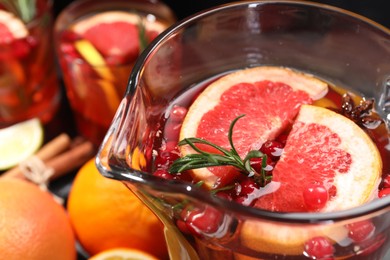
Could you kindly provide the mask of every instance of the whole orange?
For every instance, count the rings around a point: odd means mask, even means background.
[[[75,238],[67,215],[64,208],[53,200],[51,195],[46,192],[40,190],[36,185],[20,180],[5,178],[0,179],[0,259],[15,260],[23,259],[36,260],[71,260],[76,259]]]
[[[98,171],[93,160],[90,160],[80,169],[75,178],[69,194],[67,206],[71,221],[79,241],[82,246],[90,255],[94,255],[98,253],[109,249],[121,247],[138,249],[149,253],[161,259],[167,258],[167,252],[163,230],[163,225],[155,215],[121,182],[103,177]]]

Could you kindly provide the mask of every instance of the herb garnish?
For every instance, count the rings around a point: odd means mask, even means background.
[[[142,16],[140,14],[139,16],[138,28],[139,44],[139,52],[142,53],[144,49],[145,49],[148,44],[148,40],[146,34],[146,28],[144,20]]]
[[[30,22],[35,17],[36,13],[36,1],[34,0],[0,0],[0,5],[1,3],[4,7],[18,16],[26,23]]]
[[[267,165],[267,156],[258,150],[253,150],[249,151],[245,158],[242,160],[233,144],[233,128],[237,121],[246,115],[241,115],[234,119],[230,125],[228,135],[228,139],[231,147],[230,151],[201,138],[185,138],[178,143],[179,146],[185,145],[189,145],[198,153],[189,154],[174,161],[169,170],[170,173],[180,173],[187,170],[219,166],[234,166],[242,173],[249,177],[253,178],[260,186],[264,186],[271,180],[272,176],[267,176],[265,169]],[[253,169],[250,162],[250,160],[254,158],[262,158],[262,169],[260,173]],[[211,146],[222,153],[211,153],[200,149],[195,145],[196,143]]]

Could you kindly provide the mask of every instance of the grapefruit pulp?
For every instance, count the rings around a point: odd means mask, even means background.
[[[140,52],[140,36],[141,32],[139,31],[140,23],[144,25],[146,31],[145,36],[148,41],[149,42],[166,28],[167,26],[156,20],[151,21],[142,16],[132,13],[120,11],[108,11],[94,15],[75,24],[72,29],[73,31],[82,36],[83,39],[87,40],[108,60],[113,60],[118,61],[123,64],[127,61],[132,61],[136,59]]]
[[[230,124],[235,118],[245,113],[245,115],[234,128],[233,139],[239,154],[242,158],[251,150],[258,150],[265,141],[275,139],[293,120],[302,104],[310,104],[315,100],[321,98],[327,93],[328,87],[326,83],[308,75],[285,68],[273,67],[257,67],[231,73],[219,79],[211,84],[201,93],[190,107],[182,125],[180,136],[180,140],[191,137],[203,138],[219,146],[229,149],[230,145],[227,138]],[[195,179],[204,181],[209,188],[225,185],[233,180],[239,173],[236,169],[228,167],[212,167],[192,170],[192,174]],[[188,146],[181,146],[181,156],[195,152]]]
[[[312,210],[307,207],[303,194],[306,187],[313,184],[322,185],[327,189],[330,196],[323,207],[316,210],[325,212],[346,209],[358,206],[370,200],[377,189],[377,185],[381,174],[382,167],[380,155],[375,145],[364,131],[349,119],[330,110],[315,106],[303,105],[288,137],[284,151],[273,172],[273,177],[272,181],[280,185],[278,189],[271,194],[264,195],[257,200],[255,207],[273,211],[306,212]],[[347,237],[347,231],[341,224],[337,227],[315,226],[297,226],[279,223],[270,223],[248,220],[243,223],[241,231],[241,240],[244,245],[256,251],[262,252],[298,255],[304,252],[304,243],[313,237],[321,236],[330,237],[332,241],[340,241]]]

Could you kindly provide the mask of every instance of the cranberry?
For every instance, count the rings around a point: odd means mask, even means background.
[[[378,197],[381,198],[385,197],[386,196],[390,195],[390,188],[385,188],[381,190],[380,190],[378,194]]]
[[[265,154],[269,157],[275,160],[276,160],[280,157],[283,150],[283,144],[277,141],[266,141],[262,146],[260,149],[261,152]]]
[[[209,234],[213,233],[217,231],[222,221],[223,217],[222,213],[214,208],[209,206],[205,206],[205,208],[201,209],[197,208],[190,211],[184,220],[188,229],[192,234],[196,235]]]
[[[305,242],[304,247],[304,254],[308,257],[312,259],[333,259],[333,255],[335,250],[332,244],[327,238],[323,237],[315,237]]]
[[[153,173],[153,175],[164,179],[171,180],[175,177],[166,170],[162,169],[159,169],[157,170]]]
[[[326,204],[329,198],[328,192],[326,188],[322,185],[318,184],[310,184],[304,189],[303,193],[303,197],[305,204],[309,210],[318,210],[323,208]]]
[[[187,109],[186,108],[181,106],[175,105],[172,110],[169,117],[170,121],[177,123],[179,123],[183,122],[184,118],[185,117],[187,113]]]
[[[346,225],[346,227],[349,231],[347,236],[356,242],[361,242],[372,236],[373,232],[374,232],[375,228],[374,224],[370,221],[366,220],[365,221],[361,221]]]

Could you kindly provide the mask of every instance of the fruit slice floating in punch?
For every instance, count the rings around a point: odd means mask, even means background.
[[[202,138],[222,147],[229,149],[230,145],[227,138],[230,124],[235,118],[245,113],[245,115],[234,128],[233,141],[239,154],[243,158],[251,150],[258,150],[265,141],[274,139],[290,124],[297,114],[302,104],[311,104],[314,100],[319,99],[327,93],[328,87],[326,83],[315,78],[310,75],[279,67],[257,67],[231,73],[210,84],[197,98],[191,106],[184,120],[180,134],[180,140],[192,137]],[[190,172],[196,180],[202,180],[210,188],[224,185],[232,181],[237,176],[238,171],[230,166],[225,167],[214,167],[195,169]],[[193,153],[193,149],[187,145],[180,147],[182,156]]]
[[[2,10],[0,10],[0,44],[8,44],[15,40],[15,39],[19,39],[26,38],[28,35],[28,31],[26,27],[22,21],[14,15],[12,13]]]
[[[160,22],[150,18],[148,19],[137,14],[120,11],[109,11],[103,13],[97,14],[75,24],[72,30],[87,40],[104,56],[108,63],[123,64],[130,61],[134,61],[139,55],[141,48],[146,46],[140,46],[141,37],[145,37],[145,40],[149,42],[166,28],[167,26]],[[142,35],[143,32],[139,31],[140,23],[145,27],[145,35]]]
[[[258,197],[255,207],[275,211],[301,212],[316,211],[326,212],[346,209],[358,206],[370,200],[377,191],[377,185],[381,175],[382,167],[380,155],[375,145],[365,132],[349,119],[330,110],[315,106],[303,105],[295,121],[284,148],[283,154],[273,170],[273,182],[278,184],[278,188],[273,193]],[[277,223],[261,223],[249,220],[243,223],[241,231],[241,240],[244,245],[256,251],[262,252],[299,255],[303,253],[305,243],[314,237],[326,237],[331,243],[346,239],[348,231],[342,225],[330,229],[325,226],[307,226],[303,227]],[[325,188],[326,197],[323,201],[322,192]],[[316,192],[318,187],[321,192]]]
[[[281,157],[274,169],[272,181],[279,184],[279,189],[272,193],[259,198],[254,206],[273,211],[301,212],[316,211],[330,211],[341,210],[358,206],[368,201],[375,193],[382,169],[381,158],[378,149],[367,134],[351,120],[330,110],[314,106],[303,105],[289,135]],[[322,199],[322,190],[325,190],[326,197]]]

